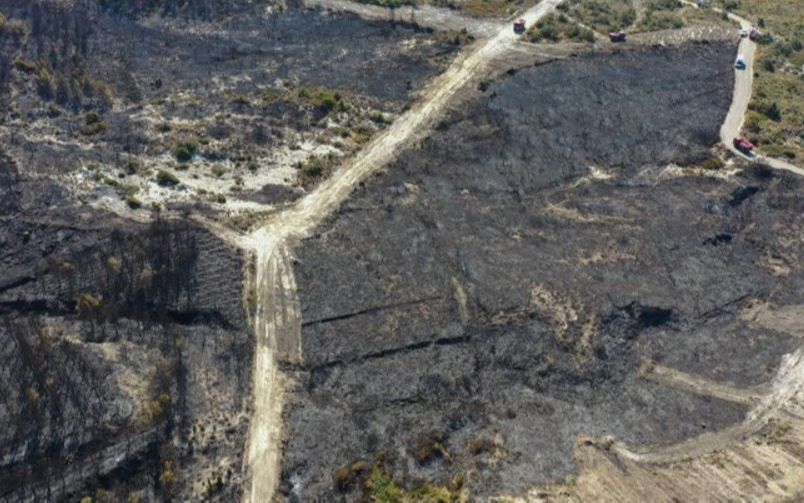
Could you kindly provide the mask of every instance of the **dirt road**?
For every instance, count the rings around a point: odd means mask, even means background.
[[[657,364],[652,364],[639,374],[641,378],[668,386],[678,388],[696,394],[715,397],[719,399],[751,406],[755,405],[769,391],[765,385],[746,389],[738,388],[712,381],[696,375],[686,373],[672,368]]]
[[[277,368],[276,354],[283,348],[287,354],[293,350],[286,345],[282,345],[281,341],[295,340],[300,341],[299,307],[295,294],[295,283],[287,248],[269,239],[262,244],[267,252],[258,254],[257,275],[255,283],[260,290],[259,294],[260,302],[254,316],[256,345],[254,383],[254,412],[251,419],[248,444],[245,459],[246,468],[250,469],[251,486],[247,488],[247,494],[251,494],[250,501],[267,502],[272,500],[279,474],[278,469],[281,456],[281,417],[284,391],[287,386]],[[300,356],[298,348],[296,354],[287,356]]]
[[[242,245],[256,254],[258,308],[255,316],[257,347],[255,358],[254,387],[255,398],[244,469],[250,483],[246,488],[245,501],[259,503],[271,501],[278,483],[282,432],[281,428],[284,378],[277,368],[277,353],[282,352],[284,357],[293,359],[301,356],[299,310],[289,253],[290,244],[313,230],[345,201],[358,184],[393,161],[406,147],[423,138],[444,114],[458,91],[484,77],[496,58],[513,48],[518,37],[509,23],[498,24],[494,36],[473,44],[446,71],[427,86],[419,103],[398,119],[350,162],[293,207],[278,215],[264,227],[242,239]],[[562,0],[545,0],[522,14],[528,27],[553,10]]]

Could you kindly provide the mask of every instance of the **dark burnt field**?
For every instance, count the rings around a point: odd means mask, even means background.
[[[19,29],[18,36],[0,30],[0,117],[0,136],[11,159],[26,165],[26,173],[40,177],[59,177],[60,185],[76,187],[76,198],[89,203],[101,200],[126,212],[125,195],[134,195],[147,207],[153,201],[173,209],[237,199],[280,205],[301,196],[302,190],[290,190],[302,165],[313,156],[325,157],[328,168],[359,148],[385,124],[370,119],[372,113],[396,114],[416,97],[424,82],[443,69],[460,47],[411,24],[365,21],[354,15],[261,1],[252,3],[232,2],[225,10],[196,17],[175,14],[160,16],[160,10],[99,8],[95,2],[59,5],[50,0],[0,2],[0,13]],[[172,193],[158,195],[156,176],[161,169],[175,174],[182,186]],[[186,143],[194,145],[194,158],[178,161],[177,148]]]
[[[183,495],[228,501],[239,497],[241,455],[248,426],[252,338],[242,301],[244,260],[240,253],[190,222],[158,220],[151,225],[123,224],[109,215],[66,208],[59,212],[32,213],[23,218],[3,214],[0,223],[0,262],[5,264],[0,282],[0,386],[0,501],[76,501],[88,495],[101,501],[137,500],[167,500]]]
[[[48,180],[33,180],[2,152],[0,156],[0,179],[3,183],[0,210],[0,453],[0,501],[76,501],[88,496],[100,501],[167,500],[181,496],[226,501],[239,498],[241,457],[248,425],[253,341],[243,300],[245,261],[241,253],[190,221],[157,219],[151,225],[124,221],[108,213],[76,205],[62,185]]]
[[[708,158],[731,99],[733,45],[704,43],[675,49],[649,48],[603,56],[589,55],[513,72],[442,123],[432,136],[362,187],[328,224],[298,246],[296,276],[303,315],[303,364],[294,370],[299,383],[286,413],[287,431],[282,489],[289,501],[354,501],[365,495],[369,466],[381,466],[402,487],[411,491],[427,481],[446,487],[468,487],[473,498],[504,494],[521,495],[536,484],[560,480],[574,472],[572,448],[577,434],[615,437],[640,445],[673,442],[741,421],[746,411],[738,405],[701,397],[638,378],[639,366],[648,360],[738,386],[767,381],[794,343],[788,336],[748,326],[738,315],[754,298],[780,304],[801,303],[802,298],[800,181],[754,166],[733,177],[713,177],[700,170],[665,169],[669,162],[693,166]]]
[[[425,79],[439,70],[434,58],[449,55],[455,48],[444,44],[414,46],[413,41],[425,42],[433,32],[403,23],[368,22],[352,14],[309,9],[291,3],[288,9],[262,2],[220,22],[200,23],[191,30],[183,30],[180,21],[162,19],[156,22],[131,19],[108,17],[100,19],[96,50],[98,59],[110,61],[119,53],[126,54],[126,60],[120,62],[119,71],[133,73],[146,96],[168,96],[175,92],[191,90],[204,96],[217,92],[223,86],[232,94],[248,94],[276,87],[278,80],[293,81],[305,86],[329,88],[362,95],[379,100],[389,99],[399,103],[406,101]],[[125,33],[124,40],[109,40],[106,34]],[[161,79],[162,87],[147,86]],[[178,69],[175,60],[182,63]]]

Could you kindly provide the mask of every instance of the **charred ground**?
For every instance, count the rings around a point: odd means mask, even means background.
[[[57,214],[41,212],[25,219],[5,218],[0,226],[1,258],[7,266],[0,281],[0,336],[3,340],[0,415],[2,452],[0,500],[75,500],[88,495],[101,500],[135,498],[150,500],[184,494],[203,494],[228,500],[237,496],[240,458],[248,424],[252,340],[243,299],[244,257],[195,224],[157,220],[152,225],[123,225],[107,215],[66,208]]]
[[[740,421],[746,411],[737,405],[692,395],[639,379],[639,366],[652,360],[733,383],[750,384],[767,379],[794,344],[790,337],[749,327],[736,314],[754,298],[786,303],[801,302],[799,256],[793,237],[801,230],[799,181],[755,169],[736,177],[714,177],[697,168],[668,167],[671,162],[691,167],[707,159],[730,101],[732,44],[705,44],[622,52],[609,57],[587,56],[518,71],[485,88],[483,95],[442,123],[437,132],[363,187],[317,235],[300,243],[296,273],[303,317],[303,364],[295,370],[299,384],[286,417],[288,431],[283,488],[290,500],[356,498],[376,481],[373,462],[410,490],[428,481],[451,487],[467,486],[473,496],[523,493],[536,484],[561,479],[573,472],[572,447],[577,434],[612,435],[634,443],[672,442]]]
[[[458,46],[410,24],[369,22],[352,15],[268,2],[234,3],[203,9],[160,9],[160,3],[129,10],[134,1],[115,10],[102,2],[62,4],[48,0],[0,2],[0,12],[7,20],[0,31],[0,86],[4,91],[0,104],[0,134],[12,159],[24,163],[39,177],[54,177],[84,201],[124,214],[154,203],[172,208],[191,205],[207,205],[227,223],[247,227],[250,222],[228,220],[247,212],[266,211],[296,198],[360,148],[412,99],[425,80],[441,70]]]

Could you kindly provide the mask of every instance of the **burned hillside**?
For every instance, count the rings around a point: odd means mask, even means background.
[[[218,498],[227,501],[239,494],[240,461],[248,425],[252,336],[243,299],[245,264],[242,254],[191,222],[157,219],[149,225],[118,222],[109,215],[67,206],[59,211],[32,211],[24,217],[15,216],[14,208],[4,207],[0,229],[0,261],[5,265],[0,280],[0,383],[0,446],[0,500],[74,501],[83,497],[155,500],[177,496]],[[10,191],[26,192],[12,184]]]
[[[788,335],[749,326],[738,314],[756,299],[781,304],[802,303],[799,239],[802,230],[800,181],[757,168],[729,178],[695,167],[709,158],[731,98],[731,44],[691,44],[678,49],[648,48],[607,56],[589,55],[515,72],[485,89],[483,95],[443,122],[432,136],[360,188],[334,218],[298,246],[296,270],[302,322],[302,365],[287,364],[299,382],[285,416],[287,431],[282,491],[290,501],[342,498],[352,501],[389,480],[405,489],[468,488],[473,497],[524,493],[536,484],[561,480],[574,472],[572,449],[576,435],[612,436],[640,444],[669,443],[739,422],[746,415],[743,406],[670,388],[640,378],[640,369],[658,362],[743,386],[766,381],[795,343]]]
[[[8,2],[0,5],[0,86],[4,91],[0,100],[0,135],[13,159],[28,164],[31,175],[54,177],[84,202],[125,214],[154,204],[171,207],[203,204],[226,223],[247,227],[251,213],[271,210],[299,197],[356,152],[410,103],[426,80],[443,70],[459,46],[411,24],[364,21],[355,15],[271,3],[211,2],[175,10],[176,2],[129,3],[87,2],[65,4],[49,0],[30,2]]]

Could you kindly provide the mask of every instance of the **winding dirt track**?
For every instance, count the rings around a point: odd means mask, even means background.
[[[248,502],[261,503],[272,501],[279,478],[282,433],[281,422],[285,378],[277,368],[278,357],[296,361],[301,358],[299,309],[288,246],[311,231],[336,210],[348,197],[358,184],[393,161],[406,147],[423,138],[447,110],[451,102],[461,89],[483,77],[495,59],[514,47],[517,38],[508,22],[497,26],[496,34],[492,38],[477,41],[443,73],[429,84],[418,104],[398,119],[362,151],[359,155],[292,208],[278,215],[266,225],[243,239],[241,244],[255,253],[257,266],[258,307],[255,317],[257,348],[255,357],[254,388],[255,399],[244,468],[248,480],[244,500]],[[522,15],[528,27],[554,9],[562,0],[544,0]]]

